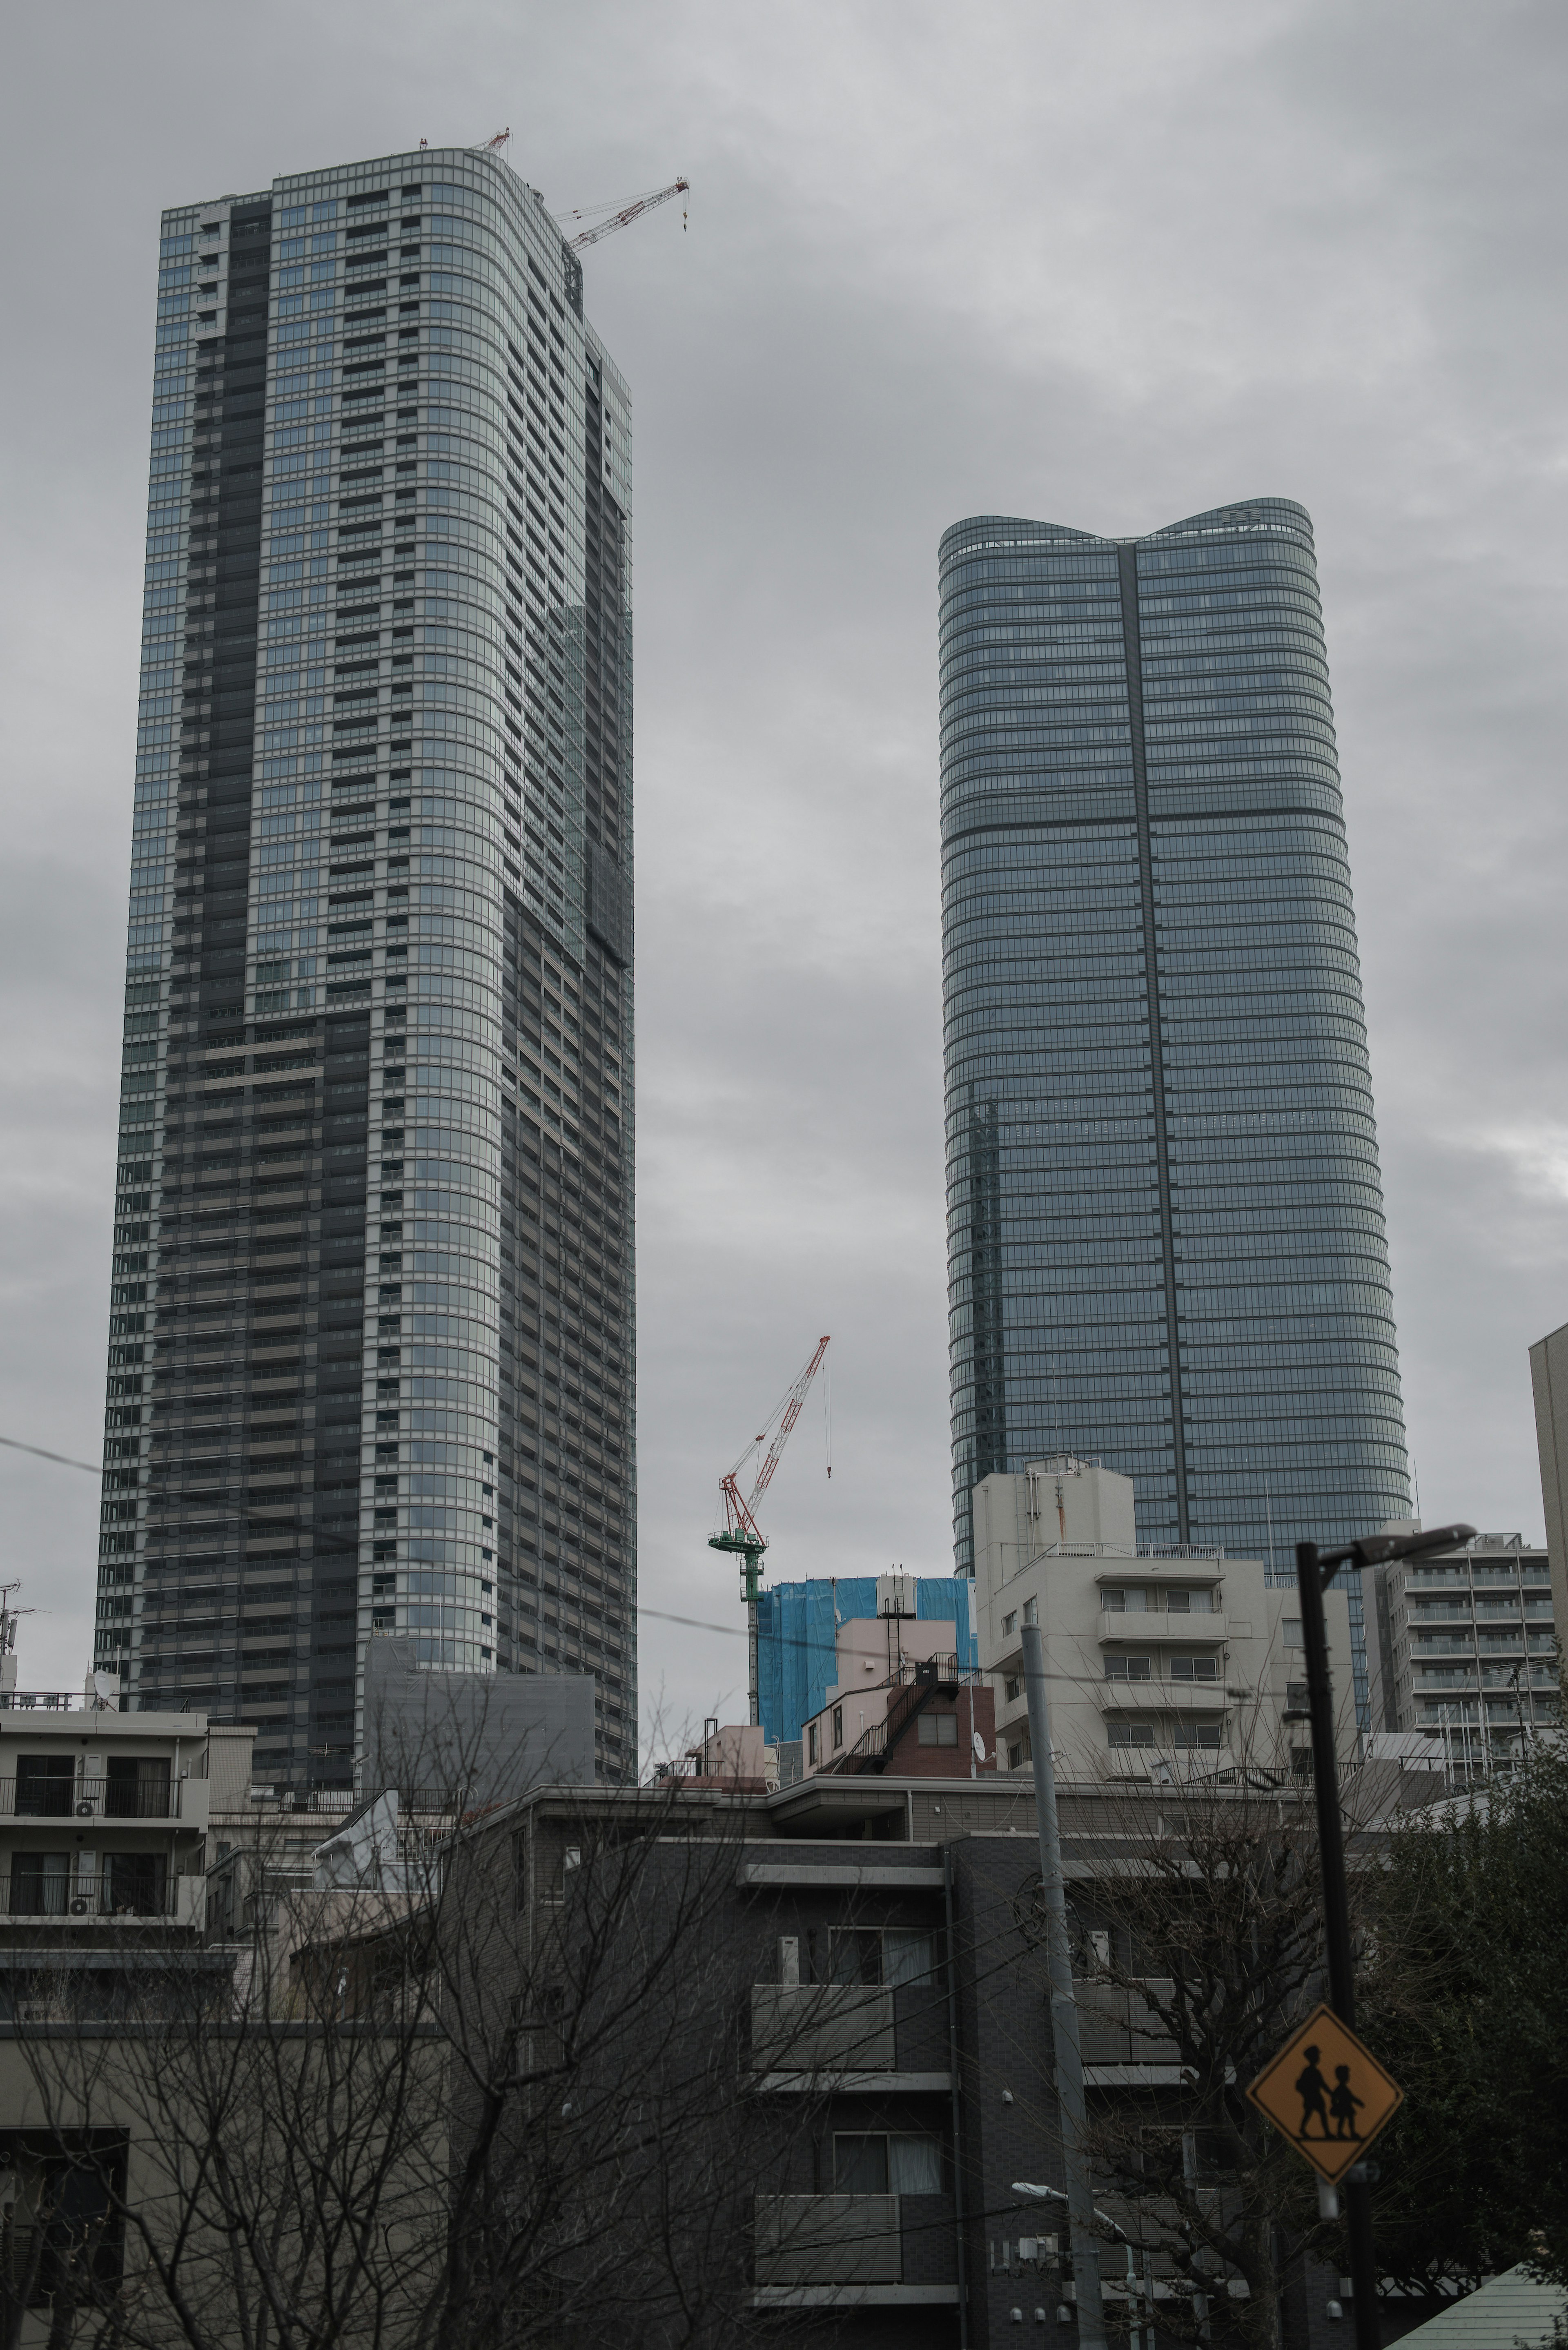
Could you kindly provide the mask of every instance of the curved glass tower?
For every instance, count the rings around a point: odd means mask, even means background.
[[[1270,1556],[1282,1573],[1298,1537],[1337,1542],[1408,1510],[1407,1464],[1351,886],[1311,523],[1299,504],[1266,498],[1201,515],[1136,541],[1113,541],[1054,525],[981,515],[954,525],[940,547],[946,1061],[955,1514],[959,1565],[970,1566],[969,1492],[979,1479],[1068,1448],[1134,1476],[1144,1537]]]
[[[257,1773],[292,1789],[351,1785],[360,1746],[366,1643],[391,1632],[431,1668],[595,1675],[601,1772],[635,1770],[630,402],[583,308],[581,268],[537,193],[495,154],[427,148],[280,178],[260,192],[173,208],[162,224],[96,1654],[137,1710],[190,1705],[255,1724]]]

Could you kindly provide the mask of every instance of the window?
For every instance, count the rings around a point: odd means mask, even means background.
[[[1038,1624],[1038,1604],[1036,1598],[1032,1597],[1025,1602],[1023,1612],[1024,1625],[1034,1626]]]
[[[1105,1658],[1105,1678],[1109,1680],[1129,1680],[1147,1681],[1152,1679],[1149,1656],[1111,1653]]]
[[[943,2174],[942,2140],[932,2134],[837,2134],[834,2137],[834,2186],[838,2193],[916,2195],[941,2193]]]
[[[936,1935],[929,1929],[889,1928],[882,1929],[833,1929],[828,1937],[828,1980],[834,1982],[897,1988],[932,1983],[938,1959]]]
[[[883,1936],[883,1964],[885,1982],[891,1988],[928,1985],[934,1981],[937,1960],[937,1941],[935,1933],[926,1929],[885,1929]]]
[[[842,1748],[844,1742],[843,1717],[843,1709],[841,1705],[836,1705],[832,1711],[832,1731],[834,1749]]]
[[[1107,1742],[1111,1748],[1152,1748],[1155,1742],[1152,1724],[1138,1722],[1113,1722],[1107,1723]]]
[[[1188,1656],[1172,1657],[1170,1663],[1170,1679],[1174,1681],[1212,1681],[1217,1679],[1218,1660],[1215,1657]]]
[[[1126,1612],[1127,1592],[1120,1586],[1102,1586],[1100,1596],[1102,1610],[1106,1612]]]
[[[1187,1589],[1172,1588],[1166,1595],[1167,1609],[1171,1613],[1208,1614],[1213,1612],[1213,1595],[1208,1587]]]
[[[1002,1622],[1002,1629],[1004,1636],[1011,1635],[1016,1631],[1018,1619],[1016,1611],[1012,1611],[1004,1616]]]
[[[833,1982],[876,1986],[883,1983],[882,1934],[877,1929],[830,1929],[828,1943],[828,1980]]]
[[[113,1853],[107,1856],[103,1885],[104,1905],[111,1914],[150,1917],[164,1914],[166,1908],[167,1857],[163,1853]]]
[[[18,1816],[69,1816],[72,1807],[75,1765],[71,1753],[19,1754],[16,1767],[16,1810]]]
[[[70,1875],[70,1855],[65,1852],[16,1852],[12,1857],[9,1906],[12,1915],[30,1917],[67,1915]]]
[[[109,1757],[105,1792],[105,1812],[110,1817],[161,1819],[170,1817],[171,1764],[167,1757]]]
[[[1007,1747],[1009,1768],[1013,1771],[1019,1771],[1028,1766],[1032,1762],[1032,1746],[1029,1734],[1026,1729],[1022,1738]]]
[[[814,1721],[807,1726],[807,1760],[814,1764],[819,1761],[819,1728],[817,1723]]]
[[[1222,1732],[1219,1724],[1197,1724],[1178,1722],[1173,1734],[1176,1746],[1210,1750],[1219,1750],[1222,1743]]]
[[[926,1710],[917,1718],[918,1742],[923,1746],[956,1746],[958,1742],[958,1718],[956,1712]]]
[[[1282,1619],[1283,1645],[1287,1648],[1301,1648],[1304,1645],[1301,1619],[1286,1617]]]
[[[1017,1701],[1021,1691],[1021,1680],[1015,1677],[1005,1677],[1004,1681],[1004,1700],[1010,1703]]]

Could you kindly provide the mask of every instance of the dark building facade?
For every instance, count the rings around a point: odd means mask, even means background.
[[[950,528],[940,548],[945,992],[955,1533],[960,1569],[971,1566],[970,1494],[980,1479],[1066,1450],[1134,1477],[1140,1526],[1152,1543],[1218,1545],[1288,1567],[1296,1539],[1342,1540],[1409,1511],[1408,1481],[1381,1186],[1343,807],[1311,521],[1299,504],[1265,498],[1203,514],[1137,540],[1114,541],[1052,524],[981,515]]]
[[[628,394],[582,311],[582,270],[535,192],[496,155],[430,149],[278,180],[264,193],[171,210],[162,228],[96,1657],[136,1708],[191,1704],[256,1724],[258,1776],[294,1786],[352,1782],[366,1641],[395,1631],[431,1666],[595,1675],[599,1768],[618,1777],[635,1751],[629,426]]]
[[[678,2105],[702,2071],[694,2049],[723,2051],[722,2084],[673,2136],[687,2145],[681,2216],[701,2203],[706,2231],[692,2297],[713,2304],[680,2340],[750,2340],[759,2318],[789,2324],[788,2339],[890,2349],[1032,2341],[1067,2349],[1078,2338],[1068,2240],[1061,2211],[1066,2178],[1040,1915],[1036,1809],[1027,1778],[901,1777],[896,1766],[879,1777],[815,1779],[764,1795],[722,1794],[712,1778],[657,1801],[595,1791],[541,1791],[499,1811],[493,1833],[509,1842],[518,1874],[513,1953],[498,1951],[494,1969],[525,2011],[546,1980],[571,1981],[574,1918],[589,1932],[616,2018],[680,2052],[669,2083],[636,2082],[651,2136],[660,2097]],[[1096,2126],[1115,2112],[1178,2136],[1194,2118],[1176,2052],[1137,1991],[1096,1976],[1096,1877],[1127,1870],[1129,1842],[1162,1836],[1156,1797],[1114,1798],[1099,1788],[1064,1790],[1060,1819],[1069,1902],[1085,1946],[1076,1987],[1085,2085]],[[1314,2350],[1331,2341],[1337,2275],[1285,2246],[1281,2314],[1286,2350]],[[1135,2324],[1152,2317],[1158,2339],[1191,2339],[1198,2313],[1163,2251],[1142,2272]],[[693,1986],[680,2017],[666,2012],[647,1970],[649,1935],[658,1949],[681,1948],[680,1980]],[[1108,2241],[1099,2255],[1112,2340],[1128,2325],[1123,2246]],[[593,2035],[583,2033],[584,2054],[564,2085],[573,2110],[595,2110]],[[1205,2339],[1242,2340],[1218,2263]],[[625,1910],[639,1922],[621,1949],[608,1922]],[[641,2235],[635,2195],[628,2193],[623,2221],[628,2243]],[[724,2149],[720,2177],[695,2192],[714,2147]],[[1044,2184],[1058,2200],[1021,2198],[1016,2181]],[[1403,2329],[1393,2301],[1384,2303],[1386,2339]],[[1109,2192],[1124,2220],[1137,2227],[1136,2210]]]

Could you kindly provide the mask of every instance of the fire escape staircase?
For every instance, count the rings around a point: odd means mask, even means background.
[[[961,1672],[955,1654],[900,1667],[894,1677],[903,1684],[890,1702],[884,1721],[867,1729],[846,1752],[823,1765],[823,1774],[851,1775],[883,1773],[904,1731],[937,1694],[955,1694],[964,1680],[980,1677]]]

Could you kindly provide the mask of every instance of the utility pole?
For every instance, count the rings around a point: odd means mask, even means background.
[[[1037,1812],[1041,1871],[1046,1918],[1046,1941],[1055,2082],[1061,2116],[1071,2251],[1075,2291],[1079,2350],[1106,2350],[1095,2210],[1085,2137],[1086,2124],[1078,2014],[1073,1988],[1072,1954],[1067,1927],[1042,1635],[1037,1625],[1024,1625],[1022,1638]]]
[[[1299,1543],[1296,1553],[1311,1722],[1314,1784],[1318,1824],[1329,2003],[1346,2028],[1355,2030],[1354,1966],[1324,1594],[1341,1565],[1361,1567],[1433,1551],[1457,1548],[1472,1538],[1475,1529],[1460,1523],[1408,1537],[1376,1536],[1327,1554],[1310,1542]],[[1361,2164],[1345,2176],[1345,2189],[1356,2350],[1381,2350],[1376,2265],[1372,2231],[1370,2186]],[[1320,2206],[1326,2217],[1335,2216],[1334,2188],[1320,2189]]]

